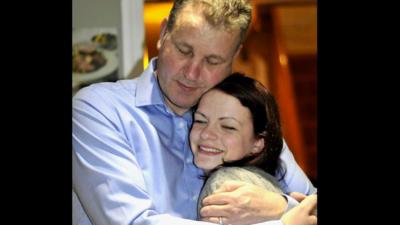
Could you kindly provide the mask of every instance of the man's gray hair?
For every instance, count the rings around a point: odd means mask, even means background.
[[[250,2],[247,0],[175,0],[172,8],[170,12],[167,27],[168,31],[172,31],[174,27],[176,20],[177,16],[182,8],[190,4],[197,7],[198,6],[202,11],[206,20],[207,20],[209,24],[215,27],[221,27],[227,31],[240,30],[240,43],[242,43],[249,27],[251,20],[252,7]]]

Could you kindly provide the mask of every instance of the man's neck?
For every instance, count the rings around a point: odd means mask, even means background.
[[[187,108],[183,108],[178,106],[173,103],[163,94],[163,97],[166,104],[168,108],[176,114],[180,116],[183,116],[186,112],[190,110],[190,107],[189,109]]]
[[[175,104],[171,101],[170,101],[168,97],[164,92],[161,87],[157,74],[157,70],[153,70],[155,71],[153,73],[156,78],[158,85],[159,88],[162,95],[162,97],[166,105],[171,111],[180,116],[183,116],[186,112],[190,110],[192,108],[184,108],[179,106]]]

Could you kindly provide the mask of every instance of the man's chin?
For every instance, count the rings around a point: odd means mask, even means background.
[[[176,113],[182,115],[186,112],[190,110],[195,104],[186,102],[180,102],[174,101],[176,102],[169,101],[168,104],[171,109]]]
[[[196,100],[192,100],[188,101],[188,99],[182,99],[184,100],[179,100],[174,102],[174,104],[175,106],[180,108],[183,109],[189,109],[193,107],[193,106],[197,104],[197,98]]]

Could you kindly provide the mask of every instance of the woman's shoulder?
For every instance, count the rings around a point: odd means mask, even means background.
[[[224,182],[229,180],[240,181],[256,185],[257,186],[265,188],[272,191],[278,192],[282,192],[279,186],[277,179],[273,176],[262,170],[256,167],[250,166],[243,167],[222,167],[217,170],[211,174],[207,181],[208,185],[212,186],[212,189],[217,188]]]

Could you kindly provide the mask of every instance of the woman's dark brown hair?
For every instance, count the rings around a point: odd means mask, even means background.
[[[264,139],[264,149],[259,154],[246,157],[240,160],[225,162],[220,166],[240,166],[251,165],[259,168],[274,176],[275,176],[280,169],[280,179],[284,178],[285,170],[279,157],[282,151],[283,143],[278,107],[274,97],[261,83],[240,73],[233,73],[212,89],[219,90],[238,99],[244,107],[247,107],[251,113],[255,137]]]

